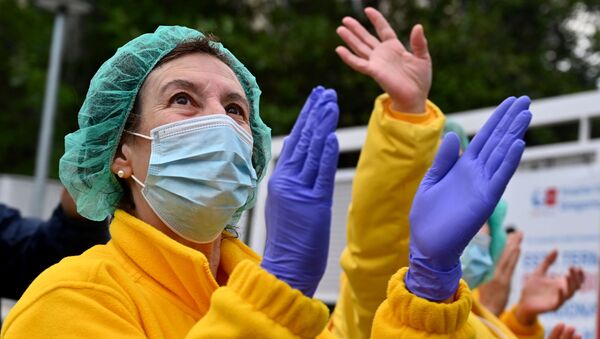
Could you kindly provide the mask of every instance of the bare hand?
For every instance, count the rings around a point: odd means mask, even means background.
[[[336,51],[342,60],[354,70],[369,76],[373,78],[385,92],[389,94],[392,101],[392,109],[403,112],[412,113],[420,113],[425,111],[425,105],[432,79],[432,67],[426,39],[421,25],[415,25],[411,31],[410,42],[412,53],[408,51],[398,39],[395,32],[383,15],[375,9],[370,7],[365,9],[365,13],[377,31],[378,39],[372,35],[354,18],[346,17],[342,20],[342,25],[336,31],[350,49],[342,46],[337,46]]]
[[[506,306],[510,292],[512,277],[517,263],[520,256],[521,244],[523,237],[523,233],[519,231],[508,234],[506,245],[498,261],[495,269],[493,278],[488,282],[478,287],[480,298],[480,302],[489,310],[498,317],[503,312]]]
[[[569,272],[565,275],[553,277],[547,275],[548,268],[556,261],[558,254],[558,250],[554,250],[546,256],[542,262],[525,281],[519,302],[516,311],[516,317],[522,324],[527,325],[533,323],[538,314],[556,310],[562,306],[581,286],[584,280],[584,274],[582,269],[574,267],[569,267]]]
[[[574,327],[565,325],[562,323],[558,323],[552,330],[549,336],[548,335],[548,339],[581,339],[582,337],[581,335],[577,334]]]

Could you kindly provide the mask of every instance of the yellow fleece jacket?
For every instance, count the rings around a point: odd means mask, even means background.
[[[336,337],[354,339],[364,338],[419,337],[497,337],[514,338],[512,331],[496,317],[472,299],[470,291],[462,281],[456,294],[454,303],[449,304],[433,303],[418,297],[409,292],[404,285],[404,267],[408,266],[409,232],[409,214],[413,198],[422,178],[431,164],[438,147],[445,119],[441,111],[432,102],[427,102],[425,114],[405,114],[391,110],[388,94],[377,97],[369,124],[366,141],[362,150],[353,184],[352,196],[356,197],[349,206],[347,233],[348,244],[341,257],[342,274],[340,296],[329,325]],[[532,329],[517,326],[509,321],[508,326],[529,333]]]
[[[260,338],[315,338],[322,332],[327,322],[328,311],[321,302],[308,298],[260,268],[258,256],[237,239],[225,238],[221,245],[221,258],[216,280],[212,275],[206,257],[200,252],[182,245],[145,223],[118,209],[110,227],[112,240],[105,245],[96,246],[79,256],[66,258],[43,273],[35,280],[6,318],[2,331],[2,338]],[[331,337],[327,331],[320,337]]]

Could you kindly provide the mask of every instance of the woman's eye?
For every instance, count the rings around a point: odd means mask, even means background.
[[[176,94],[178,95],[174,96],[173,101],[175,104],[183,105],[186,105],[190,103],[190,100],[188,96],[184,94]]]
[[[240,106],[235,104],[231,104],[226,107],[226,112],[227,114],[231,114],[238,115],[244,117],[244,111]]]

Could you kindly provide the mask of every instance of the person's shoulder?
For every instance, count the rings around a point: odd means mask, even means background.
[[[0,203],[0,222],[4,228],[4,225],[13,220],[16,219],[20,220],[22,217],[19,210],[16,209],[6,205]]]
[[[81,289],[90,288],[94,289],[103,286],[107,288],[116,287],[122,284],[130,276],[115,251],[108,245],[98,245],[91,248],[82,254],[77,256],[66,257],[56,264],[50,267],[43,272],[34,280],[25,293],[32,295],[42,295],[58,289]]]
[[[135,303],[132,298],[127,292],[131,290],[133,279],[131,274],[118,256],[117,250],[107,245],[97,245],[80,255],[65,258],[58,263],[48,268],[37,277],[23,294],[6,318],[4,331],[10,327],[22,330],[24,323],[33,323],[43,315],[46,326],[49,318],[53,321],[78,321],[82,313],[89,312],[93,315],[94,309],[105,310],[135,312]]]

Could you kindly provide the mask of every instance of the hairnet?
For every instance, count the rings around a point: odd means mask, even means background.
[[[504,220],[506,216],[507,212],[507,204],[505,200],[501,199],[495,208],[492,214],[488,220],[488,225],[490,229],[491,240],[490,245],[490,254],[495,264],[501,255],[504,249],[506,244],[507,234],[503,226]]]
[[[123,190],[111,170],[112,162],[123,131],[124,125],[133,107],[139,90],[148,75],[159,61],[181,43],[203,37],[201,32],[181,26],[161,26],[155,32],[142,35],[132,40],[117,50],[115,54],[102,65],[92,79],[84,102],[78,114],[79,129],[65,137],[65,153],[60,160],[59,169],[60,179],[76,202],[78,211],[82,216],[94,220],[102,220],[113,213],[123,194]],[[259,98],[261,92],[254,77],[240,61],[221,44],[216,42],[211,44],[225,56],[241,84],[250,103],[251,108],[250,123],[254,140],[252,161],[260,182],[265,173],[266,166],[270,158],[270,129],[264,124],[259,115]],[[244,206],[232,217],[232,224],[236,223],[243,211],[253,206],[256,194],[255,189]]]
[[[460,124],[455,121],[451,119],[446,119],[446,121],[444,127],[444,135],[449,132],[454,132],[459,137],[461,150],[465,150],[469,143],[469,140],[467,135],[463,128]]]

